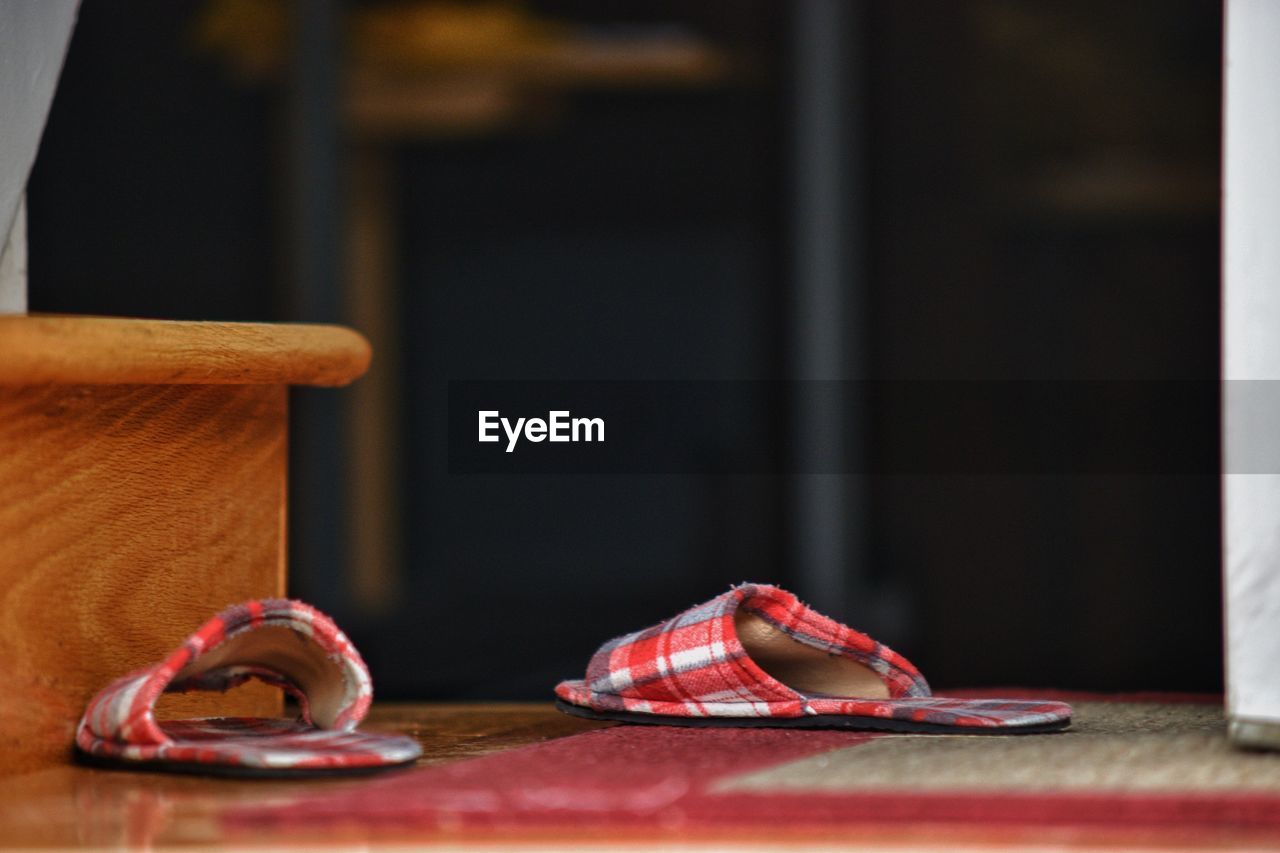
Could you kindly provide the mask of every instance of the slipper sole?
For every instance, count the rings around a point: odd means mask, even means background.
[[[1071,724],[1071,717],[1044,723],[1016,726],[961,726],[852,715],[815,715],[800,717],[682,717],[621,711],[596,711],[556,698],[555,705],[558,710],[569,715],[592,720],[654,725],[714,728],[777,728],[866,730],[905,733],[951,735],[990,735],[1045,734],[1063,731]]]
[[[275,780],[326,777],[359,777],[376,775],[387,771],[412,767],[417,759],[391,764],[343,767],[297,768],[277,768],[255,767],[228,763],[224,764],[159,760],[131,760],[91,754],[76,747],[72,749],[75,763],[91,768],[118,771],[157,772],[184,775],[212,776],[222,778]]]

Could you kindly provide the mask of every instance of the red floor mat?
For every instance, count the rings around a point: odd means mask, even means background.
[[[1280,791],[1062,792],[878,790],[857,792],[716,792],[718,782],[755,770],[899,735],[767,729],[687,729],[651,726],[617,726],[450,765],[399,774],[287,802],[237,810],[226,817],[230,829],[295,829],[340,824],[384,831],[458,831],[543,832],[557,828],[643,834],[745,834],[775,837],[793,832],[839,833],[857,828],[930,827],[985,828],[1002,835],[1021,830],[1035,834],[1067,829],[1076,832],[1138,832],[1140,837],[1188,840],[1223,838],[1224,831],[1280,840]]]

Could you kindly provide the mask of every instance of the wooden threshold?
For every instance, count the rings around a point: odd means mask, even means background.
[[[198,322],[59,315],[0,315],[0,385],[62,384],[285,385],[343,386],[364,374],[372,352],[364,337],[352,330],[335,325]]]
[[[164,321],[97,317],[0,315],[0,633],[0,744],[0,777],[65,763],[77,721],[91,697],[116,677],[159,660],[211,616],[231,603],[286,594],[287,385],[338,386],[354,381],[368,366],[371,348],[360,334],[338,326]],[[234,697],[186,697],[185,715],[275,716],[282,710],[278,690],[241,688]]]

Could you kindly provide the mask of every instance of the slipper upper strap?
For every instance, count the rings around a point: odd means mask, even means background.
[[[155,704],[162,693],[195,690],[226,690],[252,678],[280,687],[297,699],[305,722],[324,730],[352,731],[369,710],[373,691],[367,667],[348,639],[327,616],[302,602],[279,599],[263,599],[232,606],[210,619],[162,661],[119,678],[96,695],[87,708],[79,727],[100,739],[126,744],[161,745],[171,742],[155,718]]]
[[[736,630],[735,616],[740,609],[760,618],[795,641],[830,654],[844,656],[870,669],[884,684],[890,699],[930,697],[928,682],[910,662],[881,643],[813,610],[791,593],[773,586],[747,583],[738,586],[712,600],[657,625],[613,639],[602,646],[590,660],[583,685],[598,705],[643,710],[646,704],[682,704],[692,716],[750,712],[784,715],[804,713],[808,698],[765,672],[746,652]]]

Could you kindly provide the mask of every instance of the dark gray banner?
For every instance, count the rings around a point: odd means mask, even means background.
[[[1150,381],[455,381],[449,383],[449,471],[454,474],[937,474],[941,475],[1220,474],[1220,396],[1227,393],[1237,411],[1250,413],[1231,460],[1235,473],[1280,473],[1280,382]],[[822,447],[799,446],[794,427],[797,412],[833,412],[849,429],[849,440]]]

